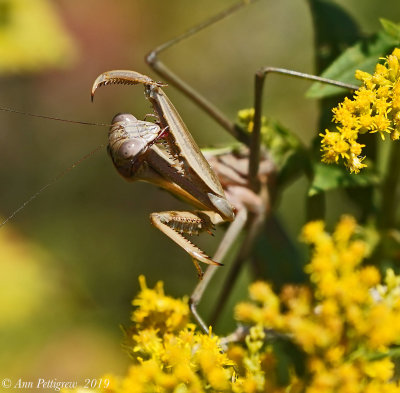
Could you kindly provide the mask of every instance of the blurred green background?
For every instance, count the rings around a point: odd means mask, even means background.
[[[130,301],[138,289],[137,275],[145,274],[151,287],[158,280],[164,280],[167,293],[178,296],[190,293],[198,279],[189,257],[168,239],[150,225],[148,217],[150,212],[186,208],[174,198],[152,186],[142,183],[127,184],[116,173],[104,149],[92,158],[85,161],[40,195],[0,231],[0,377],[75,379],[79,381],[108,371],[123,372],[128,360],[120,348],[121,335],[117,325],[129,323]],[[78,1],[0,0],[0,105],[19,110],[70,119],[108,123],[117,112],[132,112],[140,118],[150,111],[141,87],[112,87],[98,91],[94,105],[90,103],[90,88],[98,73],[113,69],[132,69],[157,78],[144,63],[144,54],[159,44],[230,5],[233,1],[137,0],[92,0]],[[262,0],[163,54],[167,65],[234,119],[238,109],[252,107],[254,71],[265,64],[313,73],[313,34],[310,14],[306,0]],[[98,145],[106,142],[107,128],[81,126],[0,112],[0,184],[0,215],[7,217],[35,192]],[[295,132],[305,144],[317,133],[317,103],[302,97],[309,83],[272,76],[266,87],[265,112]],[[217,146],[231,140],[225,132],[171,86],[167,91],[200,146]],[[397,0],[378,2],[374,0],[344,0],[335,2],[350,12],[367,35],[379,29],[378,16],[399,22],[400,8]],[[293,183],[280,202],[279,215],[290,236],[296,239],[304,219],[306,184],[304,180]],[[222,269],[201,308],[204,314],[212,302],[220,279],[227,269]],[[214,239],[202,236],[199,242],[211,255],[221,235],[220,229]],[[353,211],[355,207],[331,195],[336,207],[331,214]],[[236,300],[246,294],[247,275],[244,271],[235,289]],[[228,307],[219,331],[230,331],[231,311]]]

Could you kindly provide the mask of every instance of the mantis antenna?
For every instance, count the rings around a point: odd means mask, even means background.
[[[93,150],[86,154],[67,168],[62,171],[58,174],[46,184],[42,187],[25,201],[3,221],[0,224],[0,229],[4,226],[11,220],[30,203],[49,187],[58,181],[76,167],[81,164],[85,160],[90,158],[101,149],[106,146],[102,143]],[[43,119],[60,121],[69,123],[86,125],[95,126],[104,126],[109,127],[110,125],[106,123],[102,123],[79,121],[43,115],[24,112],[5,107],[0,107],[0,111],[8,112]]]
[[[84,161],[90,158],[101,149],[105,147],[105,145],[101,144],[91,151],[76,161],[70,166],[62,171],[58,174],[46,184],[43,186],[36,192],[32,195],[25,201],[3,221],[0,224],[0,229],[5,225],[11,220],[22,210],[30,203],[49,187],[58,181],[78,166]]]

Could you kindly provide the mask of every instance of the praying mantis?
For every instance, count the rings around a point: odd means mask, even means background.
[[[200,249],[191,246],[175,231],[163,222],[165,215],[152,215],[152,222],[183,248],[189,248],[188,252],[194,259],[196,267],[201,276],[197,260],[212,264],[198,285],[192,297],[192,311],[196,315],[196,306],[202,294],[215,270],[215,266],[223,261],[229,249],[236,241],[243,228],[247,226],[247,234],[237,255],[234,265],[238,265],[248,256],[260,225],[264,221],[270,206],[267,181],[261,182],[258,178],[260,162],[260,131],[262,86],[266,74],[273,72],[284,73],[297,77],[306,77],[305,74],[280,69],[264,68],[257,73],[254,128],[251,136],[227,118],[172,74],[166,68],[157,58],[160,53],[177,42],[195,33],[193,31],[165,44],[150,53],[147,59],[148,63],[171,84],[180,87],[182,91],[210,114],[221,125],[240,141],[248,145],[249,151],[247,159],[248,169],[248,177],[243,189],[248,189],[258,207],[252,211],[246,206],[238,211],[234,221],[234,208],[226,199],[217,176],[210,170],[196,144],[191,138],[190,135],[173,106],[169,101],[161,107],[164,96],[162,85],[137,73],[130,76],[134,82],[143,84],[156,112],[159,124],[151,123],[146,125],[140,121],[123,117],[117,118],[120,129],[126,128],[127,123],[133,123],[138,130],[138,138],[141,142],[138,150],[133,149],[134,153],[138,153],[140,165],[134,170],[138,170],[147,166],[153,168],[160,163],[168,168],[161,177],[152,176],[151,181],[168,189],[207,213],[200,213],[201,217],[199,222],[199,214],[193,215],[179,214],[169,221],[175,223],[181,218],[193,220],[202,228],[193,227],[192,231],[203,230],[211,230],[213,224],[225,221],[233,221],[213,258],[203,255]],[[220,14],[207,24],[215,23],[249,2],[241,2]],[[165,140],[172,154],[172,158],[157,149],[157,140]],[[119,163],[111,147],[114,164],[118,169]],[[177,142],[179,135],[183,135],[189,142]],[[94,91],[105,77],[103,74],[95,86]],[[197,179],[188,181],[188,173]],[[321,78],[308,76],[308,78],[321,81]],[[205,331],[207,327],[203,322],[199,322]],[[181,175],[179,182],[174,180]],[[326,83],[338,83],[330,81]],[[247,172],[247,167],[243,172]]]
[[[113,120],[109,136],[108,150],[118,172],[128,180],[143,180],[159,186],[182,198],[202,210],[193,213],[172,211],[151,214],[150,218],[153,225],[159,229],[191,255],[200,277],[202,277],[202,271],[197,261],[213,265],[222,265],[218,262],[213,260],[181,234],[197,234],[204,231],[210,232],[213,226],[222,222],[234,220],[234,209],[227,200],[219,180],[204,157],[173,105],[161,88],[162,84],[156,82],[138,72],[117,70],[101,74],[94,83],[92,90],[92,97],[100,86],[111,84],[144,84],[146,97],[152,104],[159,125],[139,120],[128,114],[117,115]],[[164,140],[166,148],[162,150],[155,142],[160,139]]]

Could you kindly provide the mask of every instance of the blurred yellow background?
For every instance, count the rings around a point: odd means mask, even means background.
[[[189,257],[168,239],[151,226],[148,217],[150,212],[186,208],[179,201],[154,187],[141,183],[127,184],[117,175],[104,149],[92,158],[85,161],[40,195],[0,231],[0,376],[15,378],[74,378],[79,381],[108,371],[123,372],[128,360],[119,345],[122,336],[117,325],[129,323],[130,301],[138,289],[137,276],[145,273],[150,287],[158,280],[164,280],[167,293],[177,296],[190,293],[198,279]],[[70,119],[108,123],[117,112],[131,112],[140,118],[151,111],[140,87],[111,87],[98,92],[94,105],[90,101],[90,88],[97,75],[110,69],[132,69],[157,78],[144,61],[145,54],[153,48],[233,3],[229,1],[142,0],[26,1],[0,0],[0,95],[0,105],[23,111]],[[311,18],[306,1],[282,1],[260,0],[217,25],[178,45],[162,55],[167,65],[234,119],[238,110],[252,106],[254,72],[263,65],[277,66],[313,73],[313,36]],[[0,112],[0,184],[0,215],[7,217],[35,192],[98,145],[107,142],[107,128],[81,126]],[[272,76],[266,87],[265,112],[292,130],[307,144],[316,132],[316,103],[302,97],[309,83]],[[200,146],[217,146],[231,140],[224,131],[171,86],[165,90],[178,109]],[[358,20],[363,31],[370,34],[379,28],[378,16],[399,22],[400,10],[396,0],[386,2],[341,0],[341,4]],[[280,216],[294,239],[304,221],[305,181],[294,183],[280,203]],[[211,255],[222,233],[220,229],[214,239],[202,236],[199,242]],[[236,298],[246,292],[244,271],[235,293]],[[203,313],[212,301],[216,288],[212,288],[202,306]],[[221,324],[222,331],[229,331],[231,321],[228,317]]]

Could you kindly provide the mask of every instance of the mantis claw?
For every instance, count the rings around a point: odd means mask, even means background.
[[[192,258],[192,261],[196,269],[199,281],[201,281],[203,279],[204,273],[201,268],[196,259],[194,258]]]
[[[164,87],[168,85],[166,83],[154,81],[149,77],[134,71],[126,70],[112,70],[101,74],[97,77],[92,87],[91,94],[91,99],[93,103],[94,96],[97,89],[102,86],[114,84],[134,85],[138,84],[142,84],[146,86],[153,86]]]

